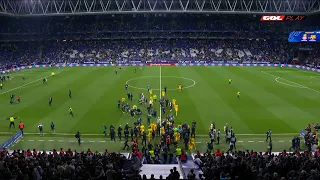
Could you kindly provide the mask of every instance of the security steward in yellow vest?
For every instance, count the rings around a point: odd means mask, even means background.
[[[153,159],[155,158],[155,154],[154,150],[151,149],[149,152],[150,157]]]
[[[10,123],[9,128],[10,130],[13,125],[13,128],[15,128],[15,122],[14,124],[15,119],[19,118],[18,117],[14,117],[12,116],[8,118],[8,119]]]
[[[175,153],[176,151],[176,157],[180,157],[181,153],[182,153],[182,149],[178,147],[178,149],[177,147]]]

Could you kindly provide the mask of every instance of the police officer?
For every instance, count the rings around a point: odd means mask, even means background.
[[[272,141],[271,136],[272,132],[270,128],[266,133],[267,138],[266,136],[266,143],[268,140]]]
[[[14,94],[10,95],[10,104],[13,104],[14,102],[14,95],[12,95]]]
[[[217,135],[217,144],[219,144],[220,140],[221,133],[219,128],[218,130]]]
[[[129,148],[128,141],[128,138],[125,138],[124,146],[123,150],[125,150],[126,147],[128,151]]]
[[[121,142],[122,130],[123,130],[121,126],[122,125],[119,125],[118,130],[118,136]]]
[[[117,142],[116,141],[115,136],[115,132],[114,127],[112,124],[110,127],[110,135],[111,141]]]
[[[126,139],[129,138],[129,129],[128,124],[127,124],[124,129],[124,135]]]
[[[43,125],[40,123],[39,122],[38,129],[39,127],[40,136],[44,136],[43,131]]]
[[[143,132],[142,137],[142,143],[145,147],[147,143],[145,142],[147,141],[146,132]]]
[[[79,131],[75,134],[75,138],[78,140],[78,144],[81,145],[81,135]]]
[[[236,137],[233,133],[230,140],[230,141],[233,145],[234,149],[236,149]]]

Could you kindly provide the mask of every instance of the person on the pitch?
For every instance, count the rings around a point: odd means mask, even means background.
[[[70,106],[69,109],[69,114],[73,117],[74,116],[73,111],[73,110]]]
[[[24,129],[24,125],[20,120],[19,127],[19,128],[22,134],[22,137],[24,135],[23,130]]]
[[[52,102],[53,100],[51,96],[49,99],[49,106],[52,106]]]
[[[78,145],[81,145],[81,135],[79,131],[75,134],[75,137],[78,141]]]
[[[6,118],[8,119],[10,123],[9,126],[9,131],[13,125],[13,128],[15,128],[15,119],[18,119],[20,117],[16,117],[10,116],[12,117]]]
[[[43,84],[46,84],[47,83],[47,79],[45,78],[43,78]]]
[[[39,122],[38,129],[39,127],[40,136],[44,136],[43,129],[43,125],[40,123]]]
[[[69,98],[72,98],[72,92],[69,88]]]

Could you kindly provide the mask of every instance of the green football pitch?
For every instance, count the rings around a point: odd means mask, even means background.
[[[286,68],[282,70],[275,67],[143,67],[141,71],[138,67],[84,67],[54,68],[46,68],[28,69],[16,72],[10,74],[11,80],[4,82],[3,88],[0,92],[0,119],[1,143],[18,131],[18,128],[9,130],[7,117],[11,116],[20,117],[16,121],[16,126],[21,120],[25,125],[26,136],[9,149],[32,149],[49,150],[62,147],[83,150],[89,148],[100,151],[106,149],[114,151],[122,151],[122,142],[111,143],[109,138],[102,135],[102,125],[106,124],[108,128],[112,124],[116,126],[134,123],[134,119],[117,108],[117,101],[129,92],[133,93],[134,99],[130,104],[139,106],[138,99],[139,93],[147,94],[147,85],[151,86],[153,93],[160,97],[160,91],[165,86],[169,87],[166,96],[169,100],[176,99],[179,106],[179,114],[175,119],[175,123],[191,123],[194,119],[197,123],[197,149],[205,150],[210,123],[214,121],[219,129],[223,130],[223,126],[227,123],[232,126],[237,136],[238,148],[266,151],[265,133],[269,128],[273,131],[274,149],[279,151],[290,148],[292,138],[309,123],[317,122],[319,114],[320,75],[312,72]],[[82,145],[78,147],[74,135],[79,130],[82,134]],[[11,94],[21,97],[21,103],[9,104]],[[43,123],[45,133],[44,137],[39,137],[37,123]],[[55,122],[57,135],[50,134],[50,122]],[[226,150],[227,146],[224,142],[214,147]],[[142,106],[144,123],[146,123],[146,108]],[[71,117],[68,112],[69,107],[73,108],[75,116]],[[183,92],[178,92],[177,88],[180,83],[184,86]],[[48,80],[48,84],[42,84],[42,80],[45,76]],[[53,98],[52,106],[48,105],[49,96]],[[130,85],[129,90],[125,90],[124,86],[126,82]],[[72,100],[68,95],[69,88],[72,92]],[[232,78],[232,85],[228,84],[228,78]],[[236,95],[238,91],[242,93],[240,99]],[[159,105],[155,103],[155,109],[159,112]],[[56,72],[55,76],[51,78],[51,72]],[[114,74],[118,68],[118,75]]]

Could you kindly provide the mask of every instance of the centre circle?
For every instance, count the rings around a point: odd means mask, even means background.
[[[129,87],[136,89],[145,90],[146,88],[137,87],[133,86],[131,86],[129,82],[135,80],[139,79],[154,78],[160,78],[159,76],[142,76],[144,77],[139,77],[130,79],[126,81],[126,85],[127,83]],[[190,88],[196,85],[196,81],[192,79],[184,77],[172,76],[161,76],[161,78],[170,78],[182,79],[191,81],[193,83],[190,85],[182,88],[186,89],[189,88]],[[169,90],[178,90],[178,88],[174,88],[176,89],[166,89]],[[161,89],[153,89],[156,90],[163,90]]]

